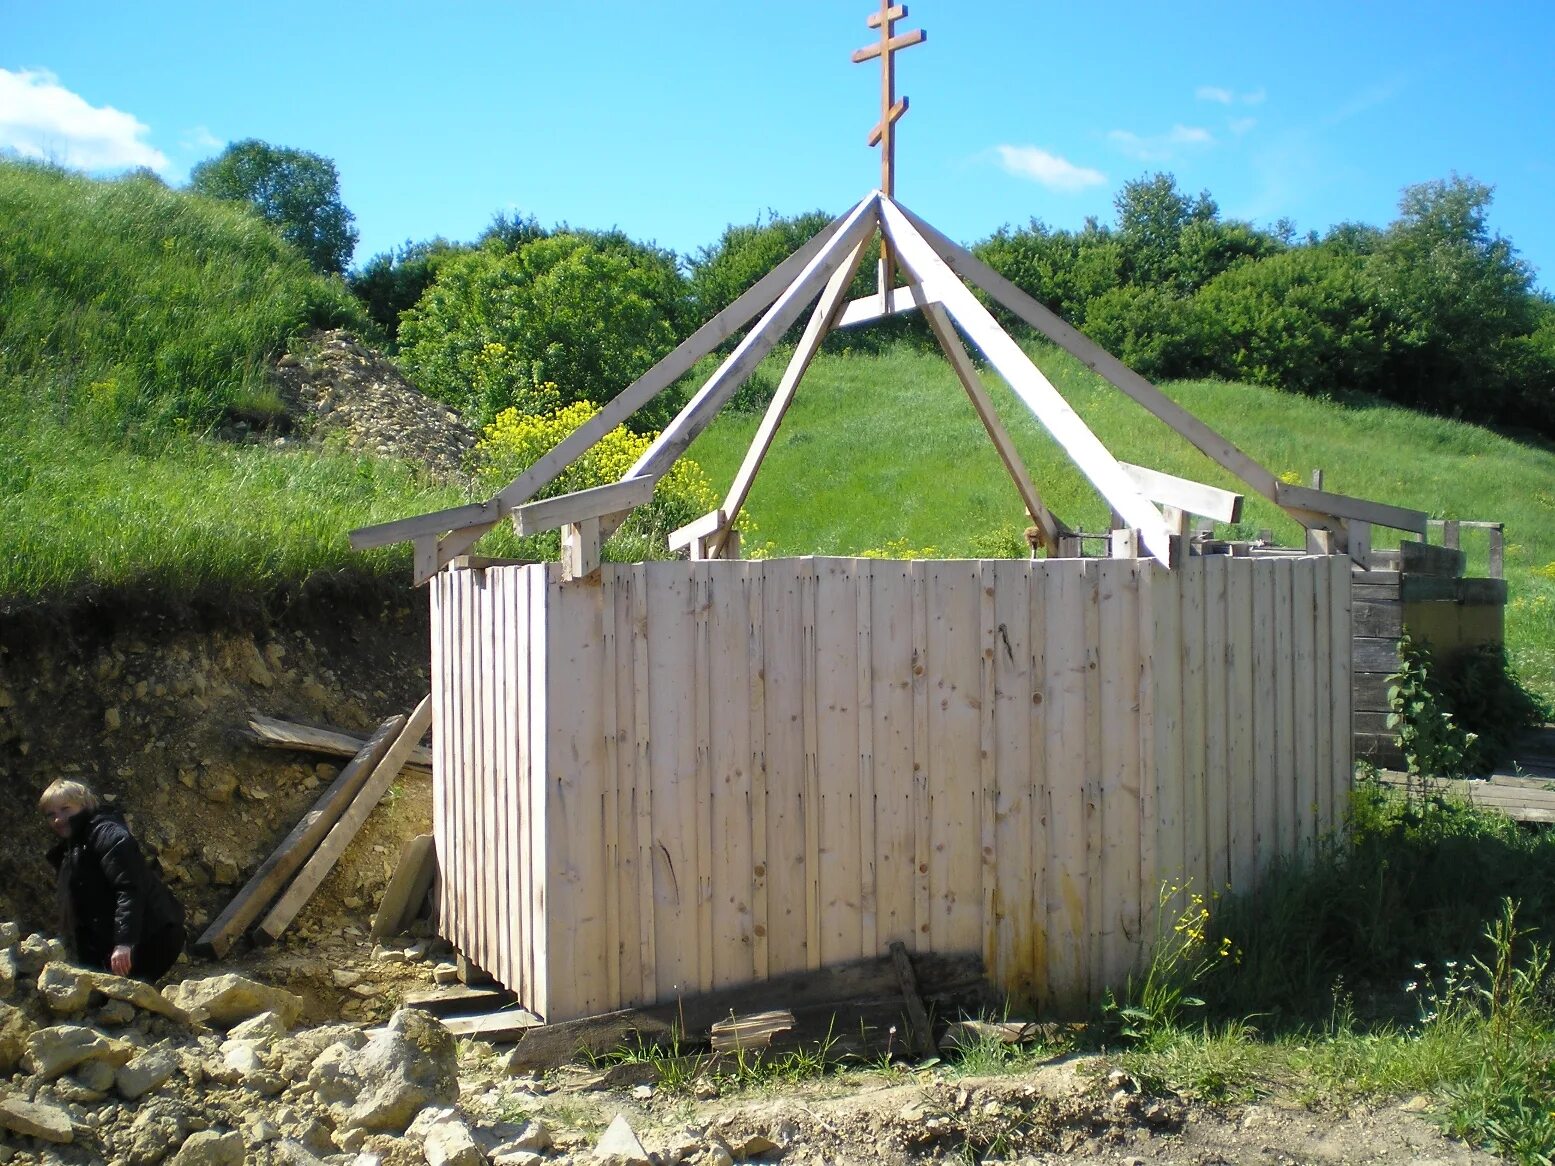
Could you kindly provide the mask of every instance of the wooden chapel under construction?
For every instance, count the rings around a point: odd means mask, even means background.
[[[916,951],[981,952],[990,979],[1013,998],[1057,1014],[1079,1010],[1140,967],[1155,931],[1161,887],[1248,890],[1267,866],[1338,827],[1351,779],[1351,573],[1375,523],[1424,535],[1425,514],[1284,482],[896,200],[891,188],[891,127],[907,106],[895,98],[891,56],[922,37],[893,31],[906,9],[884,5],[870,20],[882,39],[854,59],[882,58],[882,184],[736,300],[489,501],[354,532],[356,547],[414,540],[417,581],[431,581],[436,846],[441,871],[440,932],[548,1022],[653,1002],[884,953],[895,940]],[[1046,557],[1027,560],[907,561],[810,557],[741,561],[737,525],[750,485],[808,366],[828,332],[906,311],[922,312],[1010,472]],[[973,293],[971,285],[1069,352],[1309,531],[1305,552],[1207,555],[1186,537],[1190,515],[1235,522],[1241,495],[1116,461]],[[602,563],[599,548],[812,304],[807,324],[723,505],[673,537],[687,560]],[[1044,504],[990,403],[962,335],[1022,400],[1118,515],[1101,558],[1082,557],[1079,539]],[[720,365],[618,483],[535,501],[567,464],[749,324]],[[561,563],[501,564],[468,558],[476,539],[504,520],[522,534],[561,529]],[[849,303],[846,295],[874,237],[883,247],[877,293]]]

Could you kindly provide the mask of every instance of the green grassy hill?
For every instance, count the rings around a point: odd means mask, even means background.
[[[1016,492],[953,374],[938,354],[901,347],[880,356],[822,355],[804,381],[752,491],[749,512],[757,527],[751,546],[765,544],[773,554],[854,553],[871,549],[954,557],[1019,553],[1026,520]],[[1380,404],[1356,407],[1234,383],[1182,382],[1163,385],[1166,392],[1277,474],[1304,483],[1314,468],[1323,468],[1328,489],[1425,510],[1434,517],[1504,521],[1507,528],[1508,634],[1519,673],[1548,695],[1555,695],[1555,451],[1513,441],[1482,428]],[[1234,489],[1236,480],[1111,386],[1059,350],[1036,344],[1029,349],[1040,366],[1118,458]],[[1105,530],[1108,508],[998,377],[983,377],[1045,500],[1071,527]],[[729,483],[759,422],[756,415],[725,415],[690,450],[719,487]],[[1271,527],[1282,544],[1299,545],[1299,527],[1255,494],[1249,497],[1240,534]],[[1486,543],[1465,532],[1471,573],[1486,570]]]

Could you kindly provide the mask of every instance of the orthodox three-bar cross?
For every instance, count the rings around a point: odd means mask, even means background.
[[[924,41],[925,33],[920,29],[898,34],[893,33],[895,22],[908,16],[906,4],[893,5],[887,0],[881,0],[880,10],[867,16],[867,26],[880,29],[880,41],[857,50],[852,55],[853,63],[861,63],[879,56],[882,64],[881,117],[867,138],[869,146],[879,145],[881,149],[882,175],[880,189],[888,196],[894,196],[894,125],[908,110],[908,101],[905,96],[898,100],[895,94],[894,53]],[[883,236],[879,291],[884,299],[894,285],[894,262]]]

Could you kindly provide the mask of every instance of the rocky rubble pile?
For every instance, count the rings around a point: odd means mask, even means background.
[[[270,440],[280,448],[301,440],[343,443],[346,447],[418,463],[442,478],[457,478],[464,470],[476,436],[448,406],[423,395],[410,384],[390,361],[358,343],[350,334],[339,330],[320,332],[294,344],[292,352],[280,358],[273,376],[295,430]],[[229,438],[255,439],[250,423],[238,420],[230,426]]]
[[[188,979],[159,991],[143,982],[70,966],[60,942],[4,922],[0,927],[0,1166],[268,1166],[573,1166],[659,1166],[680,1162],[715,1165],[756,1157],[780,1158],[784,1143],[748,1130],[686,1128],[650,1153],[623,1116],[598,1136],[549,1126],[511,1103],[554,1088],[538,1080],[514,1082],[489,1055],[461,1090],[459,1048],[445,1026],[429,1013],[402,1007],[380,1028],[342,1022],[297,1030],[305,1001],[292,993],[231,973]]]

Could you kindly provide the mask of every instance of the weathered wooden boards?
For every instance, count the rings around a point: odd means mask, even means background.
[[[356,756],[366,743],[367,738],[345,731],[301,724],[255,714],[249,718],[247,729],[257,743],[268,748],[295,750],[349,758]],[[406,758],[405,768],[418,769],[430,775],[432,754],[425,746],[417,745]]]
[[[443,874],[442,933],[549,1021],[703,992],[883,953],[896,941],[911,951],[980,950],[997,984],[1050,1011],[1079,1010],[1135,969],[1156,926],[1157,891],[1164,881],[1203,893],[1247,886],[1267,864],[1337,826],[1349,773],[1348,722],[1349,638],[1332,630],[1350,611],[1348,559],[1296,556],[1276,559],[1195,558],[1172,573],[1141,560],[910,562],[822,559],[604,565],[596,583],[561,585],[556,564],[446,572],[433,586],[438,766],[435,831]]]

